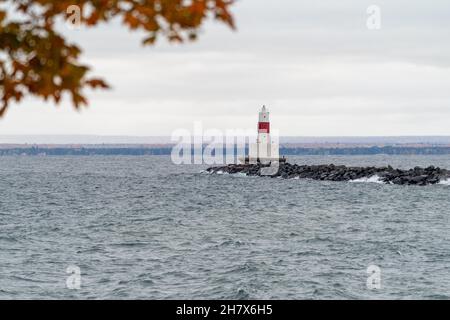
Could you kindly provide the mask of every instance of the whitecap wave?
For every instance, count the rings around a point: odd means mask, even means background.
[[[438,183],[441,185],[449,185],[450,187],[450,178],[445,179],[447,180],[442,180]]]
[[[374,176],[360,178],[358,179],[350,180],[350,182],[357,183],[375,183],[384,184],[384,183],[378,175],[372,175]]]
[[[247,174],[243,172],[239,172],[231,174],[231,176],[240,177],[247,177]]]

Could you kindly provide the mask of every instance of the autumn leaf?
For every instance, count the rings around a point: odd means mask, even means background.
[[[110,87],[109,85],[102,80],[100,79],[89,79],[91,80],[87,80],[85,83],[92,88],[98,88],[109,89]]]
[[[0,118],[4,115],[12,101],[20,102],[24,97],[32,95],[59,103],[63,94],[67,93],[71,96],[72,104],[77,109],[89,103],[83,92],[83,88],[108,89],[109,85],[105,81],[98,78],[88,78],[91,69],[79,61],[81,49],[74,44],[68,43],[64,37],[55,30],[55,20],[69,18],[67,9],[75,4],[81,9],[91,8],[88,12],[81,11],[80,23],[88,28],[115,18],[121,19],[124,25],[131,30],[140,30],[146,33],[142,42],[146,45],[154,45],[159,38],[165,38],[173,42],[193,41],[197,38],[198,30],[210,15],[234,29],[234,22],[229,9],[233,2],[232,0],[192,0],[188,2],[183,0],[22,0],[18,1],[6,0],[9,10],[0,10]],[[20,12],[21,19],[15,19]]]

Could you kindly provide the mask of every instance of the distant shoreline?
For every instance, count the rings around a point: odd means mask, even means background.
[[[0,144],[0,156],[66,156],[121,155],[135,156],[154,155],[170,155],[174,144],[155,144],[151,145],[119,144],[83,145],[53,144],[37,145],[21,144]],[[340,144],[328,143],[300,144],[296,143],[280,144],[280,154],[285,156],[296,155],[376,155],[380,154],[391,155],[450,155],[450,145],[411,144],[395,145]]]

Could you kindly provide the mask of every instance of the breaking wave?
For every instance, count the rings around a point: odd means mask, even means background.
[[[384,184],[384,183],[380,178],[378,175],[374,175],[370,177],[365,177],[353,180],[350,180],[350,182],[357,183],[375,183]]]
[[[247,177],[247,174],[242,172],[239,172],[231,174],[232,176],[239,177]]]
[[[228,175],[236,177],[246,177],[249,176],[245,173],[241,172],[233,173],[231,174],[222,170],[217,171],[217,172],[205,170],[201,170],[200,173],[201,174],[205,174],[212,175],[210,174],[224,175]]]
[[[443,180],[439,182],[439,184],[444,185],[449,185],[450,187],[450,178],[445,179],[447,180]]]

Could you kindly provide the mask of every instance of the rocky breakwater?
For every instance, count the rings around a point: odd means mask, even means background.
[[[374,179],[382,183],[402,185],[418,185],[422,186],[435,184],[450,178],[450,171],[432,166],[425,168],[416,167],[408,170],[395,169],[390,166],[384,167],[352,167],[331,165],[301,165],[286,163],[280,163],[278,170],[274,170],[269,176],[289,179],[308,179],[332,181],[350,181],[368,179]],[[234,174],[240,173],[250,176],[267,176],[267,166],[259,164],[231,164],[226,166],[214,167],[210,167],[206,171],[212,174],[219,174],[223,173]]]

